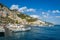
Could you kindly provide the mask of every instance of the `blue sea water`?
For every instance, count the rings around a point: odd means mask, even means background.
[[[0,37],[0,40],[60,40],[60,25],[56,25],[52,27],[41,27],[35,26],[37,27],[32,27],[32,29],[30,31],[22,32],[13,33],[12,37],[9,37],[5,38],[4,36]]]

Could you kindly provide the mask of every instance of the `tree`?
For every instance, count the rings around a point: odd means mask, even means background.
[[[17,19],[16,22],[17,25],[19,23]]]

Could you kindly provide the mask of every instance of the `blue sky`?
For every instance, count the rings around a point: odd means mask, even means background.
[[[18,9],[19,12],[22,12],[29,15],[33,17],[36,17],[44,21],[52,22],[52,23],[56,24],[60,24],[60,0],[0,0],[0,4],[1,3],[5,5],[12,10],[13,9],[15,8]]]

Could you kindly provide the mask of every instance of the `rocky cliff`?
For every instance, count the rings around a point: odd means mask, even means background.
[[[4,5],[0,3],[0,23],[5,23],[3,24],[11,23],[24,24],[37,25],[47,25],[51,24],[52,26],[52,23],[42,21],[37,19],[38,18],[33,18],[28,15],[18,12],[16,9],[12,10],[11,10],[7,7]]]

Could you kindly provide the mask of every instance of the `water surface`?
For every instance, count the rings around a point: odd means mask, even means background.
[[[29,31],[25,32],[21,32],[13,33],[13,35],[12,36],[5,39],[5,37],[4,36],[0,37],[0,40],[60,40],[60,25],[57,25],[53,27],[41,27],[35,26],[37,27],[31,27],[33,28]]]

